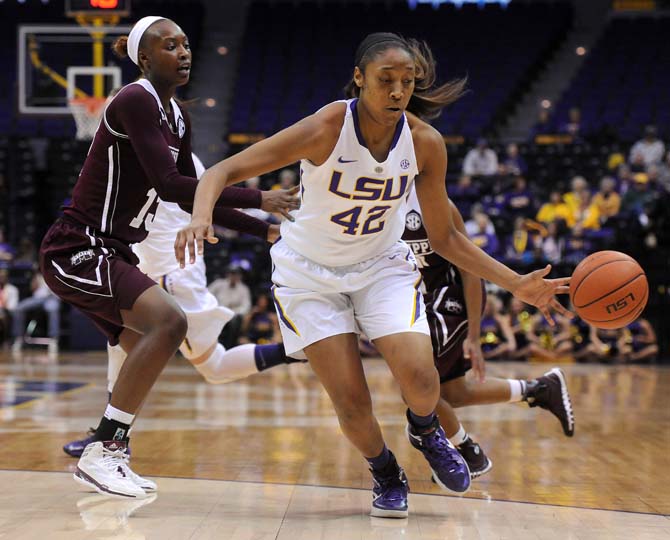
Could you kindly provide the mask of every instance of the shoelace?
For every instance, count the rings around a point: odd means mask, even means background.
[[[137,478],[135,479],[141,480],[141,477],[134,472],[130,467],[129,460],[130,462],[130,456],[127,451],[125,451],[122,458],[125,465],[125,470],[127,475],[132,478]]]
[[[432,443],[425,446],[432,456],[439,457],[441,456],[446,458],[451,464],[459,466],[460,463],[457,457],[457,452],[449,452],[450,448],[445,438],[439,436],[438,431],[437,430],[428,436]],[[451,468],[450,472],[454,470]]]
[[[103,465],[110,471],[114,471],[118,476],[128,477],[127,470],[127,455],[123,449],[120,449],[113,451],[103,447],[103,454],[102,459]]]
[[[401,499],[405,497],[405,483],[396,475],[390,477],[378,478],[376,480],[381,489],[383,496],[388,499]]]

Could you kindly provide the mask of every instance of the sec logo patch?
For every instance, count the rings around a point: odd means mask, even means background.
[[[413,231],[417,231],[422,225],[422,220],[420,215],[415,211],[410,211],[406,216],[406,226],[409,230]]]

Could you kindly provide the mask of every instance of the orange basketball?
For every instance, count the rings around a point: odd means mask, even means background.
[[[570,284],[570,298],[575,311],[586,322],[599,328],[608,329],[622,328],[637,319],[646,305],[649,292],[647,280],[644,271],[634,259],[623,253],[615,251],[600,251],[589,256],[582,261],[573,272]]]

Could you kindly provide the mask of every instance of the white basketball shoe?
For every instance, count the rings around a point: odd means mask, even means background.
[[[144,498],[148,495],[136,482],[132,477],[139,477],[129,468],[125,442],[117,441],[97,441],[90,444],[85,448],[79,461],[73,477],[76,482],[94,490],[101,494],[113,497],[132,498]]]
[[[130,457],[127,451],[124,453],[127,470],[126,471],[133,482],[139,487],[147,493],[150,494],[157,492],[157,484],[151,480],[146,478],[142,477],[130,469],[129,463]]]

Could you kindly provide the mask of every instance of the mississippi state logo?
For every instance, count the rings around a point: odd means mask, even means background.
[[[410,211],[406,216],[406,226],[409,230],[413,231],[417,231],[422,225],[421,216],[415,211]]]
[[[180,139],[184,137],[185,131],[185,125],[184,121],[182,117],[179,117],[177,126],[178,130],[178,135]]]
[[[94,258],[94,253],[92,249],[81,251],[71,256],[71,266],[76,266],[80,264],[85,261],[90,260]]]
[[[410,166],[410,164],[409,160],[405,159],[403,159],[400,163],[400,165],[401,169],[405,170],[409,168]]]
[[[444,303],[444,307],[447,312],[458,314],[463,313],[464,309],[462,304],[456,299],[446,298]]]

